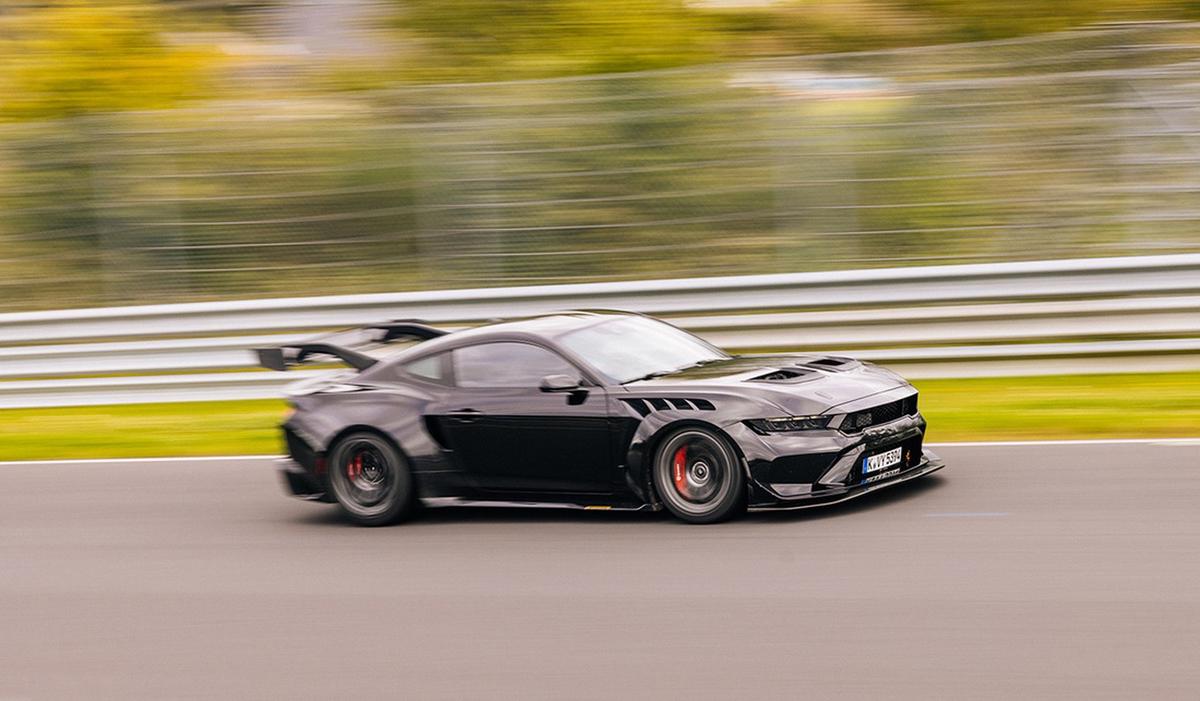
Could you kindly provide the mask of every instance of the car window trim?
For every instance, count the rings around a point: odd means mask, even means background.
[[[454,348],[449,349],[436,350],[402,362],[398,362],[395,366],[405,378],[444,388],[449,387],[456,387],[454,372],[454,366],[450,356]],[[437,380],[411,372],[405,367],[411,364],[425,360],[432,357],[440,357],[441,369],[444,375],[443,380]]]
[[[445,351],[452,356],[453,352],[465,348],[505,343],[529,345],[549,352],[580,373],[581,386],[590,387],[599,386],[589,371],[554,347],[528,339],[489,339],[455,346]],[[452,387],[459,390],[514,390],[525,389],[538,390],[537,386],[528,388],[507,386],[464,386],[459,384],[456,364],[451,356],[450,364]]]

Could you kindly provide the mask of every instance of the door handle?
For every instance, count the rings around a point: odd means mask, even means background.
[[[482,416],[482,412],[471,408],[465,408],[449,412],[448,416],[461,423],[471,423],[477,420]]]

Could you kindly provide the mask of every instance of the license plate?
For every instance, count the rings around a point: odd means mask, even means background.
[[[898,446],[885,452],[864,457],[863,466],[863,473],[864,477],[883,471],[900,463],[902,459],[902,447]]]

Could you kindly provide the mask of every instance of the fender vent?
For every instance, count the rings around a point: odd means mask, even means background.
[[[643,399],[633,398],[620,400],[628,405],[641,416],[645,417],[655,411],[669,411],[673,410],[682,411],[715,411],[715,406],[710,401],[703,399],[665,398],[651,398]]]

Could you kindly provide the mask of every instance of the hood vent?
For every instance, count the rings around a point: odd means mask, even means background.
[[[750,381],[761,382],[791,382],[813,374],[813,370],[799,367],[794,368],[781,368],[759,376],[750,379]]]
[[[851,358],[839,357],[824,357],[804,363],[809,367],[827,371],[839,372],[849,370],[859,365],[858,361]]]
[[[823,358],[809,362],[809,365],[836,367],[846,364],[847,361],[843,359],[833,357]]]

